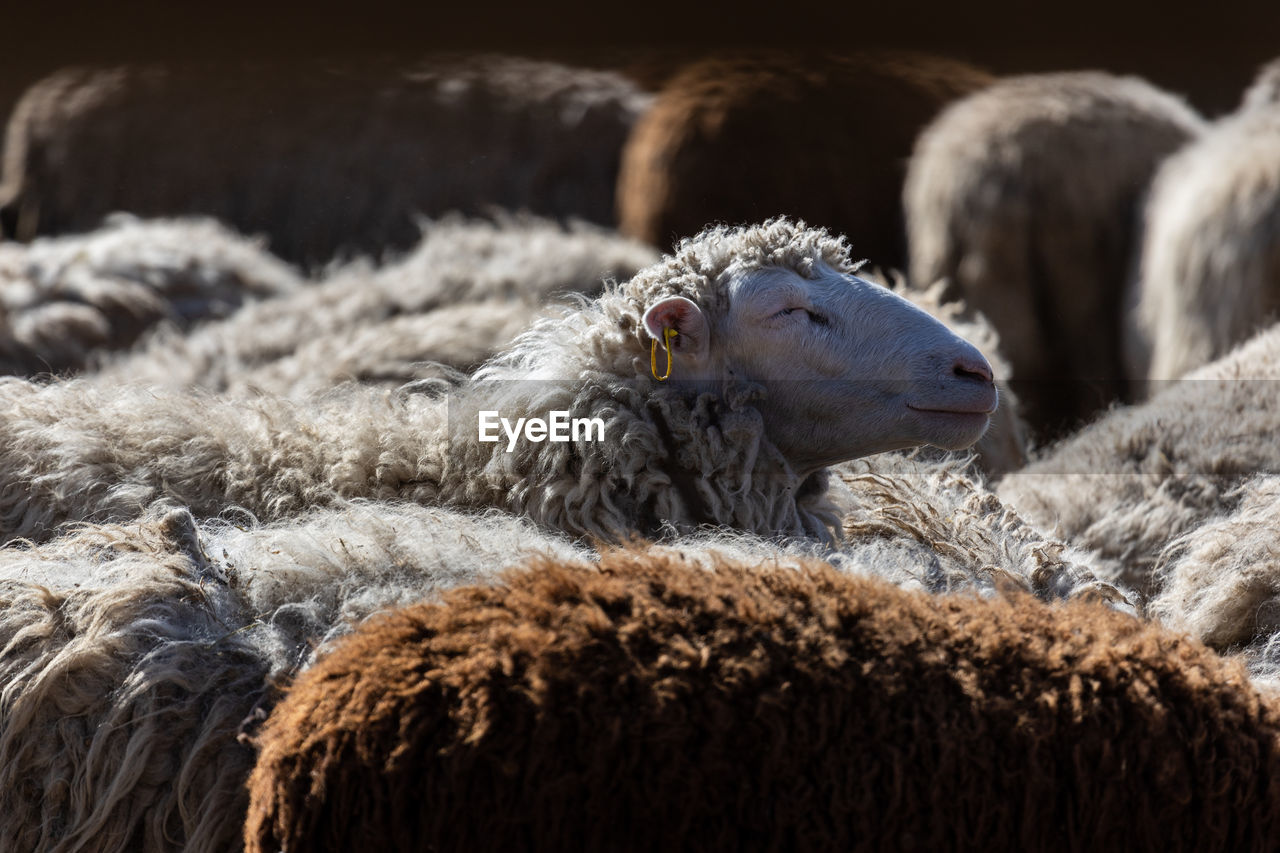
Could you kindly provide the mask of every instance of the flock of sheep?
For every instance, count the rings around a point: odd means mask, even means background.
[[[1264,68],[1234,114],[1211,121],[1148,82],[1094,71],[998,78],[948,59],[874,52],[820,58],[749,52],[685,63],[654,76],[499,57],[437,56],[423,62],[67,69],[32,86],[10,116],[0,189],[0,603],[0,850],[614,849],[1089,848],[1270,849],[1280,819],[1280,392],[1280,161],[1280,63]],[[530,419],[556,411],[601,422],[604,441],[483,440],[480,413]]]

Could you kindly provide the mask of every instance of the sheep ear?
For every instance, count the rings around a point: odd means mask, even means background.
[[[693,301],[681,296],[672,296],[655,303],[644,312],[643,323],[647,333],[665,347],[664,330],[671,327],[678,333],[672,340],[672,348],[677,353],[699,357],[705,355],[709,346],[708,324],[702,311]]]

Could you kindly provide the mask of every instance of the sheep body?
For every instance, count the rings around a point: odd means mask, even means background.
[[[126,520],[163,496],[189,508],[200,517],[212,517],[234,504],[270,520],[347,497],[411,500],[427,504],[439,498],[444,462],[441,451],[447,414],[439,403],[422,395],[396,395],[377,390],[347,389],[306,405],[266,396],[245,399],[219,398],[204,393],[158,394],[146,386],[99,385],[79,378],[43,387],[8,378],[0,381],[0,434],[7,443],[4,484],[0,489],[0,524],[7,538],[49,538],[64,522]]]
[[[1152,183],[1142,247],[1140,272],[1131,301],[1138,307],[1129,345],[1132,374],[1155,381],[1174,379],[1221,356],[1280,315],[1280,155],[1280,103],[1251,108],[1221,121],[1163,164]]]
[[[0,847],[36,851],[221,851],[238,848],[246,802],[243,783],[252,765],[254,751],[238,735],[254,727],[276,699],[275,684],[309,663],[315,651],[379,608],[424,599],[453,584],[477,581],[509,561],[543,551],[570,559],[581,553],[511,517],[473,516],[420,507],[353,504],[295,519],[287,525],[244,528],[213,520],[197,528],[185,510],[159,510],[132,524],[86,527],[45,546],[0,548]]]
[[[1150,612],[1166,624],[1189,633],[1218,650],[1243,650],[1257,681],[1275,686],[1280,662],[1280,537],[1275,523],[1280,509],[1280,476],[1263,475],[1243,483],[1233,511],[1212,518],[1169,543],[1164,552],[1159,595],[1151,602]]]
[[[1280,813],[1280,714],[1248,685],[1244,671],[1191,640],[1092,605],[1051,608],[1026,600],[933,599],[810,564],[797,572],[720,562],[711,569],[667,555],[604,555],[598,567],[538,561],[493,585],[452,590],[439,603],[416,605],[367,623],[299,678],[263,728],[246,829],[247,850],[338,849],[370,844],[391,850],[535,849],[948,849],[982,841],[999,849],[1042,850],[1106,846],[1121,833],[1153,849],[1261,849],[1269,845]]]
[[[714,222],[748,222],[782,214],[798,217],[847,235],[858,254],[881,266],[902,268],[906,256],[900,213],[901,171],[917,132],[945,102],[989,83],[990,76],[960,62],[920,55],[871,51],[841,56],[809,55],[803,57],[761,52],[710,58],[684,67],[665,84],[651,108],[637,122],[623,152],[617,198],[621,231],[663,247]]]
[[[715,318],[727,314],[731,276],[758,269],[829,269],[836,282],[908,317],[913,328],[981,360],[981,355],[922,312],[866,282],[850,288],[848,248],[822,231],[780,220],[749,228],[710,230],[623,284],[608,287],[597,299],[537,324],[445,401],[421,394],[346,387],[315,401],[289,401],[278,397],[219,398],[199,393],[158,394],[144,386],[113,386],[75,380],[44,387],[14,380],[0,383],[0,537],[46,537],[68,520],[122,520],[162,496],[207,517],[234,503],[269,520],[344,498],[392,499],[476,508],[497,507],[528,516],[547,527],[606,540],[689,530],[706,523],[770,535],[830,536],[836,519],[825,497],[825,466],[797,472],[765,429],[762,385],[730,375],[711,393],[692,394],[675,383],[662,385],[649,375],[650,340],[641,318],[647,305],[679,297]],[[604,421],[607,441],[524,444],[515,452],[478,440],[477,414],[487,410],[543,416],[557,410]],[[986,379],[978,384],[984,401],[996,398]]]
[[[543,306],[571,294],[596,295],[605,279],[627,279],[659,258],[654,250],[583,222],[565,226],[530,216],[503,216],[494,221],[476,221],[453,216],[425,223],[419,242],[407,256],[376,269],[366,259],[333,269],[319,283],[284,297],[247,306],[230,318],[181,335],[161,332],[134,353],[110,362],[97,372],[102,382],[131,382],[169,388],[198,387],[220,392],[243,393],[249,390],[296,396],[324,389],[347,378],[395,385],[437,374],[422,362],[439,362],[466,371],[502,348],[537,317]]]
[[[253,750],[235,740],[239,725],[265,689],[267,669],[227,627],[229,604],[172,542],[184,536],[180,524],[162,522],[141,536],[125,536],[121,530],[95,530],[67,543],[67,552],[96,552],[104,565],[99,579],[80,578],[87,588],[71,591],[11,580],[12,569],[28,555],[11,549],[0,551],[6,577],[0,585],[0,788],[0,847],[33,851],[169,849],[168,839],[189,838],[195,851],[232,848],[242,795],[233,781],[253,765]],[[26,572],[57,572],[57,555],[42,552]]]
[[[164,322],[180,328],[229,315],[248,301],[293,293],[302,286],[296,272],[255,244],[206,219],[139,221],[129,217],[117,217],[90,234],[38,240],[29,245],[0,243],[0,374],[66,373],[91,366],[111,351],[127,348],[148,330]]]
[[[244,232],[267,234],[272,251],[289,261],[314,266],[346,254],[376,254],[409,248],[419,236],[414,217],[456,211],[482,215],[494,206],[609,223],[613,218],[613,186],[626,133],[650,99],[619,75],[514,58],[440,55],[409,64],[397,62],[199,64],[65,69],[32,86],[15,109],[6,141],[4,186],[0,196],[10,233],[22,239],[96,227],[103,216],[118,209],[145,216],[201,213],[214,216]]]
[[[1259,473],[1280,473],[1280,454],[1272,437],[1280,410],[1275,380],[1280,379],[1280,327],[1272,327],[1218,360],[1169,385],[1144,404],[1117,409],[1051,449],[1021,470],[1004,477],[997,490],[1001,498],[1036,526],[1073,544],[1098,551],[1100,578],[1148,596],[1155,591],[1152,573],[1159,553],[1171,541],[1211,517],[1234,510],[1240,499],[1239,484]]]
[[[1143,193],[1161,159],[1201,132],[1204,122],[1181,101],[1141,81],[1091,71],[1006,78],[947,107],[918,138],[903,190],[910,250],[910,280],[921,285],[947,279],[949,296],[984,314],[998,330],[1027,419],[1041,442],[1127,393],[1121,354],[1122,301]]]

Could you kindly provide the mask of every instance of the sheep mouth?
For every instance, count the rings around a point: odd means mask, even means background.
[[[943,415],[977,417],[989,417],[995,410],[994,406],[988,408],[984,406],[969,408],[958,407],[954,408],[935,408],[916,406],[908,404],[907,408],[920,413],[930,415]]]
[[[999,406],[999,395],[995,386],[992,384],[979,388],[947,389],[950,393],[929,395],[915,403],[907,402],[907,408],[922,415],[931,417],[962,418],[990,417]]]

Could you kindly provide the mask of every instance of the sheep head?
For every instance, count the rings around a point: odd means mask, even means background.
[[[644,331],[664,349],[667,328],[676,331],[671,341],[671,382],[694,393],[721,390],[726,382],[756,382],[767,392],[757,404],[769,436],[797,472],[807,472],[854,457],[924,444],[955,450],[970,446],[983,435],[998,401],[991,368],[980,352],[931,316],[888,289],[816,258],[799,266],[751,264],[729,268],[722,274],[718,310],[704,311],[694,300],[678,295],[661,297],[647,306],[643,319]]]

